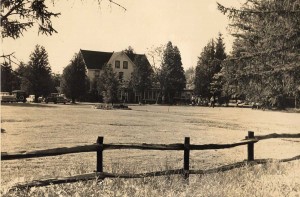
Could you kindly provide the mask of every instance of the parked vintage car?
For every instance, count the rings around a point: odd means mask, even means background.
[[[70,103],[71,101],[72,100],[68,98],[64,95],[66,94],[61,94],[59,95],[65,99],[67,103]]]
[[[35,95],[28,95],[30,96],[26,98],[26,101],[29,102],[34,102],[35,98]]]
[[[35,102],[35,95],[29,95],[26,99],[27,102]],[[40,103],[44,101],[44,99],[41,95],[40,98],[39,96],[37,102]]]
[[[41,95],[39,98],[38,96],[38,103],[40,103],[44,101],[44,99]]]
[[[49,96],[45,98],[45,103],[53,102],[54,104],[61,103],[66,104],[67,102],[67,100],[62,96],[61,96],[57,93],[51,93],[51,95],[49,95]]]
[[[8,92],[1,92],[0,95],[1,104],[3,102],[17,102],[16,97],[14,95],[10,95],[10,93]]]
[[[14,90],[13,92],[12,90],[12,95],[14,95],[16,99],[16,102],[21,102],[25,103],[26,101],[26,92],[22,90]]]

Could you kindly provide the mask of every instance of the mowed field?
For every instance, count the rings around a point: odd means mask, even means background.
[[[273,133],[300,133],[300,113],[292,113],[256,110],[241,108],[217,108],[182,106],[160,106],[156,105],[130,106],[133,110],[106,110],[94,109],[93,105],[83,104],[70,105],[38,104],[7,104],[1,106],[1,128],[6,130],[1,135],[1,152],[25,151],[90,144],[96,142],[98,136],[104,136],[104,143],[155,143],[160,144],[183,143],[185,137],[190,137],[192,144],[231,143],[244,139],[248,131],[254,131],[256,135],[263,135]],[[61,156],[5,161],[1,161],[1,184],[8,186],[20,181],[26,181],[43,178],[50,178],[54,176],[64,176],[73,175],[81,172],[93,172],[96,168],[96,153],[82,153]],[[183,168],[183,151],[154,151],[132,150],[113,150],[104,152],[104,172],[133,172],[137,173],[158,170]],[[246,145],[235,148],[219,150],[191,151],[191,169],[207,169],[244,160],[247,154]],[[272,158],[288,158],[298,155],[300,151],[300,139],[269,139],[255,144],[255,159]]]

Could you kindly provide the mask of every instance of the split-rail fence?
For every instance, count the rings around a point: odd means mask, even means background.
[[[104,137],[98,137],[97,141],[95,144],[72,147],[67,147],[33,151],[28,152],[26,151],[11,153],[1,152],[1,161],[8,160],[43,157],[54,156],[66,154],[88,152],[96,152],[96,172],[66,177],[49,179],[37,180],[31,181],[33,182],[20,183],[12,187],[11,190],[50,185],[52,184],[69,183],[96,179],[99,180],[106,178],[142,178],[147,177],[169,175],[182,174],[185,180],[188,181],[190,174],[207,174],[226,171],[242,167],[246,165],[254,165],[267,163],[271,159],[264,159],[254,160],[254,144],[261,140],[276,138],[300,138],[300,133],[296,134],[275,134],[277,133],[261,136],[254,136],[254,132],[250,131],[244,140],[229,144],[210,144],[198,145],[190,144],[190,138],[186,137],[183,144],[179,143],[175,144],[148,144],[144,143],[140,144],[103,144]],[[116,149],[129,149],[152,150],[178,150],[184,150],[183,159],[183,169],[168,170],[136,174],[116,174],[105,172],[103,170],[103,151],[108,150],[113,150]],[[189,166],[190,156],[190,151],[195,150],[222,149],[232,148],[243,145],[247,145],[247,160],[228,165],[206,170],[190,170]],[[280,160],[278,162],[286,162],[300,159],[300,155],[294,157]]]

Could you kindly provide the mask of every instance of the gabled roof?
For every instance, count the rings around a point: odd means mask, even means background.
[[[144,55],[138,54],[127,54],[125,53],[131,60],[133,63],[136,57],[141,57]]]
[[[147,60],[147,64],[151,65],[150,64],[145,54],[127,54],[127,55],[130,59],[133,63],[134,62],[136,58],[145,58],[146,62]]]
[[[103,52],[97,51],[83,50],[81,49],[80,51],[84,60],[85,63],[87,67],[87,69],[100,69],[108,62],[111,57],[113,53],[111,52]]]
[[[87,69],[102,69],[103,66],[107,63],[108,63],[111,58],[114,58],[111,56],[115,55],[116,56],[124,52],[106,52],[96,51],[84,50],[80,49],[80,54],[81,52],[84,61],[86,65]],[[145,54],[129,54],[123,53],[127,55],[132,62],[134,62],[136,58],[145,58],[148,64],[150,65],[150,64]]]

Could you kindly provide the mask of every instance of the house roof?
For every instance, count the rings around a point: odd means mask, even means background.
[[[103,65],[104,65],[112,58],[113,54],[117,55],[123,52],[105,52],[97,51],[83,50],[81,49],[80,51],[87,67],[87,69],[102,69]],[[134,62],[136,58],[140,58],[144,57],[147,61],[148,64],[150,65],[150,64],[145,54],[126,54],[132,62]]]
[[[113,53],[111,52],[103,52],[97,51],[83,50],[81,49],[80,51],[84,60],[85,63],[88,69],[101,69],[103,65],[104,65],[108,62],[111,57]]]
[[[145,55],[137,54],[126,54],[130,59],[133,63],[134,62],[135,58],[144,56]]]
[[[146,62],[147,60],[147,64],[151,65],[150,64],[145,54],[127,54],[127,55],[130,59],[133,63],[134,62],[136,58],[145,58]]]

